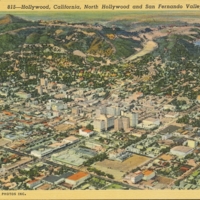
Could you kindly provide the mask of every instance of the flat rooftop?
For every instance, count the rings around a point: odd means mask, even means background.
[[[177,146],[171,149],[172,150],[186,153],[192,150],[193,148],[186,146]]]
[[[88,173],[83,172],[79,172],[69,177],[68,178],[68,179],[76,181],[80,179],[89,175]]]
[[[162,134],[171,133],[172,133],[179,129],[180,129],[180,127],[172,125],[171,125],[167,127],[158,133]]]

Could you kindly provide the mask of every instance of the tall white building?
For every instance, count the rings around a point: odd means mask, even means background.
[[[130,128],[130,118],[126,117],[122,117],[122,122],[123,128],[125,131]]]
[[[93,124],[94,126],[94,130],[99,131],[99,132],[107,130],[114,127],[114,116],[104,115],[100,115],[99,117],[95,119]]]
[[[134,112],[135,113],[128,112],[130,113],[125,113],[124,116],[129,117],[130,121],[130,127],[134,127],[137,126],[138,122],[138,113]]]
[[[122,122],[121,118],[118,118],[114,120],[114,127],[115,131],[119,131],[123,129]]]
[[[99,117],[101,115],[107,115],[116,116],[120,116],[120,108],[117,106],[101,106],[100,108],[96,110],[96,116]]]
[[[115,108],[113,107],[106,107],[106,114],[110,115],[115,116]]]
[[[110,106],[106,107],[106,113],[107,115],[118,116],[120,115],[120,108],[116,106]]]
[[[98,117],[103,114],[106,114],[106,106],[101,106],[100,108],[96,110],[96,116]]]
[[[130,128],[130,119],[127,117],[120,117],[114,120],[114,127],[115,131],[125,130],[125,131]]]
[[[93,124],[94,126],[94,130],[100,132],[105,130],[105,121],[100,119],[95,119]]]
[[[108,116],[106,117],[107,119],[106,130],[107,130],[114,127],[114,117],[112,116]]]

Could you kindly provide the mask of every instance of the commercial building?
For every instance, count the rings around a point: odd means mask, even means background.
[[[64,174],[59,176],[54,175],[50,175],[44,178],[43,181],[48,182],[46,183],[57,184],[64,182],[66,178],[73,175],[73,173],[72,172],[68,172]]]
[[[115,131],[125,130],[125,131],[130,128],[130,119],[127,117],[120,117],[114,120],[114,127]]]
[[[78,147],[76,148],[69,148],[65,151],[62,151],[58,153],[52,155],[51,158],[53,161],[57,162],[71,165],[75,166],[79,166],[83,164],[89,158],[91,158],[97,155],[97,152],[94,150],[93,150],[86,148],[82,147]]]
[[[68,178],[65,179],[65,182],[73,186],[73,188],[81,184],[86,180],[89,178],[90,178],[90,174],[83,172],[77,172],[77,173],[73,175],[68,177]]]
[[[138,113],[136,112],[130,112],[122,114],[130,119],[130,127],[136,127],[138,123]]]
[[[110,151],[108,155],[109,159],[112,160],[116,160],[116,158],[124,154],[125,152],[125,150],[123,149],[118,149],[116,150]]]
[[[62,142],[64,143],[71,144],[75,143],[79,141],[79,138],[78,138],[74,136],[70,136],[64,139],[63,140]]]
[[[148,126],[153,125],[159,126],[160,124],[160,120],[158,119],[152,118],[148,118],[142,121],[142,122],[144,126]]]
[[[94,126],[94,130],[100,132],[104,131],[105,129],[105,121],[100,119],[95,119],[93,124]]]
[[[94,131],[84,128],[80,129],[79,130],[79,135],[86,137],[89,137],[94,134]]]
[[[106,115],[101,115],[96,119],[94,121],[94,130],[101,132],[101,131],[105,131],[109,129],[114,127],[114,116]]]
[[[129,174],[130,175],[125,176],[125,180],[129,180],[133,183],[135,183],[133,184],[137,183],[142,180],[144,175],[143,174],[141,171],[137,171],[137,172]]]
[[[119,116],[120,114],[120,108],[116,106],[109,106],[107,107],[106,108],[106,114],[108,115],[115,116]]]
[[[27,187],[31,188],[32,189],[37,186],[41,184],[41,180],[33,179],[35,180],[31,180],[26,183]]]
[[[170,133],[166,133],[162,135],[162,140],[166,140],[172,137],[174,135]]]
[[[42,158],[44,156],[49,154],[53,152],[53,149],[51,148],[47,148],[45,149],[46,148],[42,149],[36,150],[31,151],[31,155],[36,156],[34,157]]]
[[[155,177],[155,172],[152,170],[147,170],[149,169],[142,171],[143,175],[143,180],[149,180]]]
[[[122,120],[121,118],[118,118],[114,120],[114,130],[117,131],[121,131],[123,129]]]
[[[132,135],[140,138],[141,137],[144,135],[146,135],[148,133],[144,130],[137,130],[137,131],[132,133]]]
[[[180,157],[183,157],[187,156],[187,155],[192,153],[193,152],[193,148],[185,146],[175,146],[177,147],[173,147],[170,151],[173,155],[176,155]]]
[[[54,149],[55,150],[60,149],[66,146],[66,143],[54,142],[56,143],[51,143],[53,144],[49,145],[49,147]]]
[[[98,117],[103,114],[105,115],[106,113],[106,106],[104,106],[106,105],[102,106],[96,110],[96,117]]]
[[[103,151],[104,149],[101,143],[96,141],[95,142],[91,141],[85,141],[85,147],[87,147],[91,149],[93,149],[97,151]]]
[[[96,111],[96,117],[99,117],[101,115],[107,115],[116,116],[120,116],[120,108],[117,106],[104,106],[106,105],[102,106],[98,109]]]
[[[91,158],[97,155],[97,152],[94,150],[82,147],[79,147],[76,151],[76,153],[86,158],[87,156],[87,158]]]
[[[115,107],[106,107],[106,114],[108,115],[115,116],[116,114]]]
[[[180,127],[172,125],[171,125],[167,127],[158,133],[162,135],[167,133],[175,135],[173,134],[179,131],[178,130],[180,129]]]
[[[125,131],[130,128],[130,119],[127,117],[122,117],[122,122],[123,128]]]
[[[114,117],[112,116],[107,115],[106,118],[107,118],[106,123],[107,121],[106,125],[105,130],[107,130],[114,127]]]

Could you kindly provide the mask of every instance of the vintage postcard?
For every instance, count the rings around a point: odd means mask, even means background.
[[[140,1],[120,0],[82,1],[46,0],[42,1],[24,0],[0,0],[0,191],[0,199],[163,199],[199,198],[198,193],[200,186],[200,4],[196,1]]]

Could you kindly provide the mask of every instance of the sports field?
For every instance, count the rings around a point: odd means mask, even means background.
[[[134,155],[122,162],[118,161],[114,161],[110,160],[107,159],[101,162],[96,162],[98,163],[93,164],[94,167],[100,170],[106,172],[104,173],[109,173],[113,175],[116,180],[121,180],[123,175],[127,172],[128,172],[137,167],[145,162],[147,162],[150,158],[143,156],[138,155]]]

